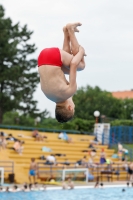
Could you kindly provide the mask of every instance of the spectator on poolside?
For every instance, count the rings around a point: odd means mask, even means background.
[[[128,167],[128,173],[130,176],[130,181],[133,181],[133,162],[131,162]]]
[[[129,152],[127,149],[123,149],[123,153],[124,155],[123,156],[126,161],[128,160],[128,156]],[[123,158],[122,157],[122,159],[123,159]]]
[[[12,134],[8,134],[8,137],[6,137],[6,140],[13,141],[14,141],[14,142],[18,140],[18,139],[12,136]]]
[[[30,190],[27,185],[24,185],[24,190],[22,191],[26,192],[29,192]]]
[[[102,182],[100,185],[103,190],[103,186],[104,186]]]
[[[35,158],[31,158],[31,161],[29,169],[29,180],[31,184],[31,177],[33,177],[33,181],[35,185],[36,182],[36,177],[38,170],[38,166],[36,162],[35,163]]]
[[[91,151],[95,150],[93,151],[97,152],[96,151],[95,143],[94,145],[92,141],[88,147],[88,148],[93,149]]]
[[[2,136],[0,136],[0,150],[4,149],[3,148],[2,144],[3,142]]]
[[[93,181],[94,180],[94,176],[93,175],[89,173],[88,176],[88,181]]]
[[[2,143],[3,149],[6,149],[7,145],[7,143],[5,137],[3,137],[2,140],[3,140]]]
[[[0,132],[0,136],[4,136],[4,132]]]
[[[122,144],[120,143],[118,143],[118,152],[122,152],[123,148]]]
[[[68,189],[68,186],[66,182],[64,181],[62,181],[62,188],[63,190]]]
[[[64,167],[62,166],[66,167],[70,165],[70,161],[69,163],[68,159],[65,159],[65,162],[61,163],[63,162],[59,163],[56,163],[56,166],[60,167]]]
[[[69,160],[67,159],[66,158],[64,163],[62,163],[66,166],[69,166],[70,164]]]
[[[68,178],[67,186],[71,189],[74,189],[74,184],[71,178]]]
[[[64,132],[64,140],[68,142],[68,143],[72,143],[73,141],[71,137],[66,134],[68,133]]]
[[[83,172],[83,176],[86,181],[86,177],[88,180],[89,181],[93,181],[94,180],[94,176],[89,172],[91,171],[88,171],[88,177],[85,176],[87,176],[87,172]]]
[[[30,192],[32,189],[32,184],[30,182],[29,187]]]
[[[112,171],[113,170],[112,167],[113,162],[112,161],[110,158],[107,158],[106,161],[107,166],[106,169],[108,171]]]
[[[38,130],[34,130],[32,133],[32,137],[34,137],[36,141],[44,141],[44,137],[46,140],[47,136],[43,136],[40,134],[39,134]]]
[[[64,133],[62,132],[60,132],[58,136],[58,139],[62,139],[63,141],[64,137]]]
[[[118,156],[121,161],[124,155],[124,157],[127,161],[128,157],[127,159],[128,153],[129,153],[127,149],[123,148],[122,144],[120,143],[118,143]]]
[[[46,189],[46,185],[44,184],[38,189],[41,191],[47,190]]]
[[[0,136],[0,150],[5,149],[6,149],[7,144],[6,140],[4,136]]]
[[[85,155],[82,159],[77,161],[75,165],[75,167],[82,166],[86,167],[87,163],[86,157]]]
[[[106,163],[106,155],[104,149],[104,148],[101,149],[100,158],[100,164],[102,164]]]
[[[90,154],[90,157],[88,161],[88,167],[91,168],[95,168],[96,170],[97,167],[98,166],[94,163],[93,158]]]
[[[10,191],[10,188],[8,187],[7,186],[5,191],[8,192]]]
[[[66,154],[57,153],[52,155],[56,156],[61,157],[67,156],[66,155]]]
[[[95,157],[97,152],[95,149],[92,149],[89,153],[91,157]]]
[[[2,136],[7,137],[7,134],[3,132],[0,132],[0,136],[1,136],[4,137]]]
[[[66,132],[62,132],[58,135],[58,139],[61,139],[67,141],[68,143],[72,143],[73,142],[71,137],[68,136]]]
[[[24,147],[23,148],[24,141],[17,140],[14,144],[13,147],[14,150],[21,155],[23,151]]]
[[[125,168],[125,171],[128,171],[128,164],[127,159],[126,161],[123,157],[122,162],[122,166],[124,170]]]
[[[127,187],[129,187],[130,183],[128,181],[127,183]]]
[[[89,146],[87,147],[90,148],[95,149],[94,144],[93,146],[93,142],[90,142]]]
[[[98,138],[97,140],[97,136],[95,136],[94,140],[89,141],[94,145],[98,145],[99,143]]]
[[[13,192],[17,192],[18,186],[16,185],[14,185],[12,191]]]
[[[123,147],[121,143],[118,143],[118,156],[120,160],[122,160],[123,152]]]
[[[99,188],[99,182],[96,182],[94,188]]]
[[[56,159],[54,155],[52,154],[46,157],[46,162],[43,164],[48,165],[55,165],[56,163]]]
[[[25,182],[21,188],[20,189],[21,191],[25,191],[23,190],[27,187],[24,187],[29,185]]]
[[[38,191],[39,190],[38,185],[38,183],[36,181],[33,186],[33,190],[36,191]]]

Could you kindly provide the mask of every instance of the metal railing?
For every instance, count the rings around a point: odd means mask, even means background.
[[[60,129],[62,130],[53,129],[49,129],[44,127],[44,128],[33,127],[19,126],[8,125],[4,125],[0,124],[0,128],[3,129],[10,129],[19,130],[23,130],[32,131],[36,129],[41,132],[45,132],[56,133],[65,132],[69,134],[69,133],[74,134],[91,135],[94,133],[85,131],[80,132],[82,131],[68,130],[64,130]]]
[[[107,180],[109,181],[115,177],[119,182],[121,173],[125,172],[126,174],[126,176],[125,181],[129,181],[130,176],[129,178],[128,169],[129,165],[127,164],[126,168],[123,162],[123,164],[116,163],[104,164],[96,164],[94,163],[95,166],[92,165],[87,163],[84,163],[84,165],[81,165],[77,167],[76,168],[75,163],[70,163],[70,166],[63,165],[63,163],[59,163],[57,164],[62,164],[62,166],[48,165],[44,165],[44,162],[38,162],[39,169],[38,170],[38,174],[39,178],[44,177],[46,177],[46,180],[52,179],[52,178],[57,180],[55,181],[62,181],[62,177],[60,172],[64,169],[78,169],[85,167],[83,168],[88,168],[90,174],[94,176],[94,181],[102,181],[103,179],[103,177],[108,179]],[[83,179],[85,179],[85,175],[77,172],[73,172],[68,176],[71,176],[72,179],[75,180],[82,176]]]
[[[14,173],[14,162],[12,161],[0,161],[0,167],[4,168],[4,172],[13,173]]]

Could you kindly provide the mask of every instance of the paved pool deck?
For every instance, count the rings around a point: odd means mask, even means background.
[[[103,187],[127,187],[127,182],[129,181],[115,181],[113,182],[102,182],[103,183]],[[96,183],[97,182],[87,182],[89,183],[81,182],[74,182],[75,189],[76,188],[94,188]],[[50,183],[51,184],[46,184],[47,189],[60,189],[62,188],[61,184],[58,184],[58,185]],[[19,186],[17,187],[21,187],[24,185],[20,184],[15,184],[17,183],[10,184],[6,183],[8,184],[4,183],[6,184],[2,185],[2,187],[13,187],[15,185]],[[130,183],[129,187],[133,187],[132,186],[131,182],[128,183]],[[39,187],[43,186],[41,185],[43,184],[38,184]],[[101,183],[101,182],[99,182],[99,188]]]

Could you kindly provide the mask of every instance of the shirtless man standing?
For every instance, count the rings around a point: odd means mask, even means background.
[[[34,181],[35,184],[36,180],[36,175],[38,168],[38,166],[36,162],[35,163],[35,158],[31,158],[31,160],[29,172],[29,180],[31,184],[31,175],[33,177]]]
[[[77,28],[79,26],[81,26],[81,23],[75,23],[71,24],[67,24],[63,29],[64,35],[63,49],[55,48],[47,48],[41,51],[41,52],[38,58],[38,69],[40,76],[41,89],[46,96],[47,98],[56,103],[56,107],[55,112],[56,118],[60,123],[66,122],[73,118],[75,105],[72,99],[72,97],[76,91],[77,90],[76,77],[76,72],[79,71],[83,70],[85,68],[85,64],[84,59],[85,53],[84,48],[79,45],[75,35],[75,32],[79,32]],[[69,83],[66,79],[65,74],[69,74]]]

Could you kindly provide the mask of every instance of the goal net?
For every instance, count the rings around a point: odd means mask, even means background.
[[[0,185],[3,185],[4,183],[4,168],[0,167]]]
[[[58,174],[60,174],[60,178],[63,180],[67,180],[65,179],[70,178],[75,181],[79,181],[80,180],[88,182],[88,178],[89,172],[87,168],[77,168],[79,169],[75,168],[71,168],[73,169],[66,169],[58,170]]]

